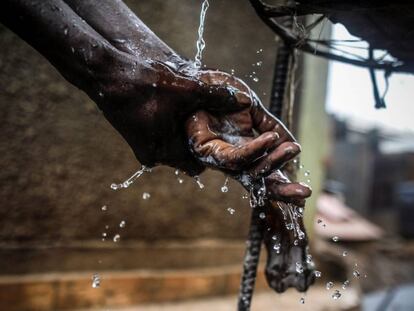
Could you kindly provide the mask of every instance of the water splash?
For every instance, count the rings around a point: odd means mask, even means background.
[[[142,165],[141,169],[136,172],[130,177],[122,183],[119,184],[113,183],[110,185],[111,189],[116,190],[122,189],[123,188],[127,188],[132,184],[142,175],[146,172],[151,172],[151,168],[148,167],[144,165]]]
[[[229,189],[228,187],[229,179],[230,178],[226,177],[225,181],[222,187],[221,188],[221,192],[226,193],[227,193]]]
[[[200,16],[200,23],[198,31],[198,39],[196,44],[197,50],[196,57],[195,55],[194,67],[197,69],[201,68],[202,53],[206,45],[206,44],[203,37],[205,21],[206,12],[207,12],[209,6],[209,2],[208,0],[204,0],[202,6]]]
[[[332,297],[335,301],[336,300],[340,299],[342,295],[339,290],[335,290],[333,294],[332,293]]]
[[[194,176],[194,178],[197,184],[200,189],[203,189],[205,186],[201,181],[200,177],[197,175],[198,176]]]
[[[358,270],[354,270],[353,273],[352,273],[355,278],[359,278],[361,275],[361,274]]]
[[[100,276],[97,274],[93,274],[92,279],[92,288],[99,288],[100,286],[100,281],[101,283]]]
[[[118,242],[120,241],[120,236],[121,235],[117,234],[113,237],[113,242],[117,243]]]
[[[175,175],[177,178],[178,183],[181,184],[185,181],[180,177],[180,170],[178,169],[175,170]]]
[[[342,289],[345,290],[347,289],[350,284],[350,281],[349,280],[345,280],[342,285]]]
[[[303,263],[297,262],[296,263],[296,271],[299,275],[300,274],[304,272],[304,268],[302,264]]]
[[[333,288],[334,287],[334,283],[330,281],[331,282],[327,282],[326,285],[326,289],[329,290]]]
[[[226,211],[228,211],[230,215],[233,215],[235,213],[235,209],[234,209],[230,207],[226,209],[228,210]]]

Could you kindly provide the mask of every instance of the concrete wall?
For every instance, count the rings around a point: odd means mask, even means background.
[[[210,172],[201,176],[207,187],[201,192],[192,180],[186,178],[183,184],[178,183],[171,168],[158,168],[153,173],[144,176],[128,190],[115,193],[108,186],[114,181],[122,181],[140,167],[126,143],[111,127],[87,96],[67,83],[45,59],[2,25],[0,31],[0,156],[0,243],[28,242],[45,243],[100,239],[102,232],[107,231],[110,237],[117,233],[121,233],[121,239],[149,240],[160,239],[215,238],[244,238],[248,223],[248,202],[240,198],[243,194],[240,187],[231,183],[229,193],[224,194],[219,191],[224,179],[223,174]],[[247,1],[233,0],[212,0],[207,14],[205,64],[227,70],[234,69],[239,76],[243,77],[256,71],[260,80],[257,84],[247,78],[267,103],[268,96],[262,93],[269,93],[276,46],[273,34],[262,24]],[[194,57],[201,2],[190,0],[167,0],[136,1],[130,0],[128,4],[158,35],[179,52],[188,57]],[[142,200],[142,192],[150,192],[150,200]],[[236,213],[232,216],[225,210],[229,207],[236,208]],[[121,220],[126,220],[126,227],[122,230],[118,226]],[[258,68],[251,65],[262,60],[264,65]],[[108,211],[101,212],[102,205],[108,205]],[[105,225],[109,225],[111,229],[105,231]],[[263,49],[263,53],[256,54],[259,49]]]

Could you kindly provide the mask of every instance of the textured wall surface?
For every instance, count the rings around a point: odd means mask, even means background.
[[[34,242],[51,241],[58,242],[99,239],[106,225],[110,226],[109,235],[120,233],[122,239],[152,240],[158,239],[217,238],[244,238],[248,223],[248,201],[241,198],[243,192],[239,186],[231,183],[229,192],[224,194],[219,191],[225,177],[220,173],[208,172],[201,177],[206,186],[202,192],[192,180],[186,177],[183,184],[178,184],[172,168],[157,168],[153,173],[145,175],[127,190],[114,193],[109,187],[112,181],[121,181],[140,167],[127,145],[120,136],[109,124],[86,95],[66,82],[54,68],[39,54],[7,29],[0,26],[0,166],[0,242],[30,241]],[[246,78],[260,95],[269,92],[276,45],[273,34],[262,24],[247,1],[233,0],[212,0],[207,14],[205,63],[209,66],[229,70],[234,69],[239,76]],[[186,0],[169,0],[131,1],[127,3],[149,27],[177,51],[190,58],[194,57],[200,6],[200,1]],[[248,76],[255,70],[260,81],[255,84]],[[232,216],[225,210],[229,207],[236,208],[236,213]],[[143,191],[152,195],[149,200],[142,200]],[[126,226],[123,230],[117,226],[121,220],[126,220]],[[263,60],[263,65],[258,68],[252,64]],[[106,212],[100,211],[103,205],[109,206]]]

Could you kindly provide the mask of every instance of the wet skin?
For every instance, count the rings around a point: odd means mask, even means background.
[[[97,104],[110,123],[127,141],[141,164],[152,166],[162,164],[181,169],[191,175],[199,174],[207,167],[219,169],[237,178],[243,174],[254,180],[265,175],[269,198],[303,205],[306,197],[310,195],[310,189],[303,185],[272,179],[269,175],[295,156],[300,150],[293,137],[280,122],[269,115],[261,105],[258,99],[243,82],[223,72],[206,70],[190,73],[187,69],[193,64],[177,54],[161,40],[120,0],[2,0],[0,4],[0,21],[37,50],[70,82],[89,95]],[[283,221],[280,215],[274,214],[274,230],[278,230],[276,225]],[[287,246],[281,251],[287,254],[293,249]],[[271,214],[278,210],[269,207],[267,213]],[[286,264],[276,271],[287,269]]]
[[[283,165],[297,156],[300,151],[300,147],[292,136],[282,123],[267,112],[256,95],[240,80],[228,74],[218,71],[206,70],[199,73],[198,77],[205,82],[214,85],[226,85],[236,88],[250,98],[250,104],[242,110],[234,113],[218,114],[212,114],[206,111],[197,111],[186,121],[186,126],[190,144],[194,153],[204,165],[214,168],[218,168],[237,179],[249,191],[254,184],[264,177],[266,188],[266,197],[264,209],[266,216],[262,221],[264,230],[264,240],[268,254],[268,258],[265,273],[269,285],[278,292],[283,292],[289,287],[295,287],[300,291],[304,291],[314,282],[313,264],[307,262],[307,239],[298,239],[292,230],[287,229],[283,215],[276,202],[280,204],[290,203],[299,206],[304,206],[306,198],[311,195],[311,190],[307,185],[290,182],[280,169]],[[296,268],[297,262],[303,266],[303,273],[297,273]],[[280,244],[280,253],[276,252],[273,247],[276,243]],[[301,217],[299,223],[301,230],[305,232]],[[272,236],[277,236],[277,241],[273,240]]]

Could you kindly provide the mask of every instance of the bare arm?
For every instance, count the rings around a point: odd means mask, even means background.
[[[176,70],[179,66],[188,62],[176,54],[139,20],[121,1],[31,0],[2,0],[0,4],[0,21],[31,45],[50,61],[68,81],[87,93],[102,109],[106,117],[128,142],[142,164],[148,165],[165,164],[183,169],[193,174],[201,171],[203,167],[189,152],[183,123],[188,115],[198,109],[233,111],[250,100],[241,94],[234,95],[226,86],[213,86],[202,82],[195,77],[182,74]]]

